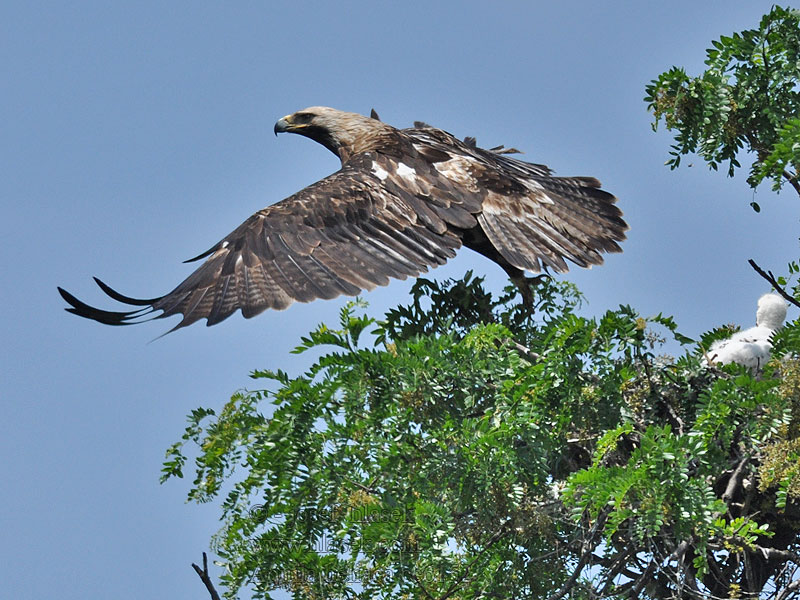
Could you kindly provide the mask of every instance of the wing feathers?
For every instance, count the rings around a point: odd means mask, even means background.
[[[451,259],[463,242],[504,265],[538,272],[543,266],[558,271],[567,271],[567,260],[584,267],[602,263],[601,252],[618,252],[627,227],[612,195],[600,189],[600,181],[590,177],[553,177],[547,167],[510,158],[501,147],[486,151],[478,147],[473,138],[457,139],[445,132],[417,122],[414,129],[395,131],[396,136],[376,150],[350,156],[339,171],[279,203],[257,212],[212,248],[188,261],[207,260],[171,292],[159,298],[137,299],[123,295],[96,279],[98,285],[111,299],[139,308],[126,312],[106,311],[87,305],[59,287],[70,312],[107,324],[124,325],[179,314],[183,317],[173,330],[205,318],[210,326],[240,310],[247,319],[267,309],[284,309],[294,302],[349,295],[422,273]]]
[[[527,184],[529,190],[527,194],[507,193],[486,193],[480,222],[488,238],[496,249],[512,266],[537,272],[539,262],[561,273],[568,269],[565,258],[584,268],[604,262],[600,252],[621,252],[618,242],[625,239],[627,227],[613,195],[599,189],[599,180],[586,177],[559,178],[548,176],[533,176]],[[515,171],[524,171],[514,163],[528,164],[501,156],[503,164],[512,163]]]

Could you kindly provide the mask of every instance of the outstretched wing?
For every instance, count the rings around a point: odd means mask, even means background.
[[[548,167],[526,162],[510,157],[502,147],[486,151],[477,146],[473,137],[462,142],[446,132],[419,123],[416,128],[403,131],[415,141],[414,147],[424,152],[438,151],[443,155],[434,165],[439,174],[461,185],[464,192],[471,192],[480,198],[481,212],[477,219],[490,244],[511,266],[538,273],[543,265],[559,272],[568,271],[566,259],[582,267],[603,263],[601,252],[621,252],[618,242],[624,240],[627,226],[612,194],[600,189],[600,181],[590,177],[554,177]]]
[[[96,279],[105,293],[117,301],[142,308],[127,312],[112,312],[91,307],[59,287],[60,294],[71,306],[67,311],[105,324],[123,325],[180,314],[184,317],[173,330],[205,318],[209,326],[218,323],[239,309],[249,318],[269,308],[284,309],[295,301],[306,302],[319,298],[328,299],[344,294],[354,295],[365,289],[388,284],[390,278],[404,279],[422,273],[454,256],[461,243],[460,238],[450,230],[449,221],[463,222],[466,213],[456,206],[445,203],[426,209],[421,199],[386,180],[388,172],[397,170],[396,159],[370,153],[355,158],[339,171],[280,202],[256,213],[212,248],[192,260],[207,259],[200,267],[172,291],[161,297],[146,300],[126,297]]]

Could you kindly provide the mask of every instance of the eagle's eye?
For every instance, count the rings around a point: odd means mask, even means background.
[[[298,112],[292,117],[292,121],[296,124],[300,125],[305,124],[309,124],[312,120],[314,116],[312,113],[304,112]]]

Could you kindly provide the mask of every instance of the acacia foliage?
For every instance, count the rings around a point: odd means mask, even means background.
[[[690,77],[683,68],[674,67],[647,85],[645,101],[655,118],[653,129],[662,121],[676,135],[667,164],[672,168],[679,167],[682,155],[696,152],[713,170],[726,163],[730,177],[740,165],[737,157],[742,149],[756,154],[747,181],[754,188],[764,180],[771,180],[776,191],[787,180],[799,194],[798,176],[800,160],[800,11],[776,6],[760,20],[759,27],[716,39],[706,53],[707,70],[697,77]]]
[[[596,318],[578,315],[580,296],[571,284],[543,280],[536,289],[536,306],[525,307],[511,288],[497,298],[470,276],[439,284],[421,278],[414,285],[410,304],[393,309],[379,322],[367,315],[361,302],[347,304],[336,327],[318,326],[296,349],[314,359],[311,367],[299,377],[280,371],[255,371],[259,389],[237,392],[218,414],[210,408],[193,411],[182,439],[169,449],[162,479],[193,473],[188,499],[201,503],[221,498],[222,527],[213,540],[228,598],[245,593],[268,599],[276,588],[287,588],[294,598],[449,598],[748,597],[776,590],[775,598],[793,598],[800,516],[800,446],[800,370],[792,359],[770,367],[759,378],[733,365],[720,370],[702,365],[702,352],[665,316],[643,318],[627,305]],[[660,341],[653,327],[688,349],[677,361],[658,355]],[[777,341],[781,355],[798,348],[798,327],[793,323]],[[721,331],[704,336],[705,345]]]

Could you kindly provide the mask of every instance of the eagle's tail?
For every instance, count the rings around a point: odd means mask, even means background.
[[[125,312],[108,311],[93,307],[81,301],[59,286],[58,290],[62,298],[71,306],[66,311],[79,316],[109,325],[129,325],[151,320],[162,315],[144,318],[155,310],[153,306],[160,298],[150,299],[137,299],[126,296],[118,292],[96,277],[94,279],[98,286],[111,298],[125,304],[144,307],[137,310]]]

